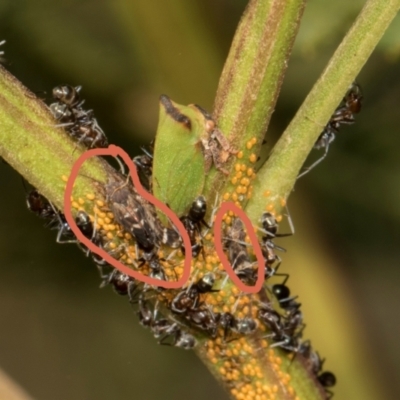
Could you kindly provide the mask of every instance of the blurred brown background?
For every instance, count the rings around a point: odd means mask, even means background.
[[[342,130],[333,144],[326,160],[298,183],[289,203],[297,235],[280,242],[288,251],[281,268],[291,272],[290,288],[302,299],[307,327],[304,337],[311,337],[316,348],[327,360],[325,367],[335,372],[338,379],[335,400],[399,399],[400,383],[397,377],[400,366],[400,293],[399,289],[400,193],[399,77],[400,23],[396,20],[358,78],[364,92],[364,107],[355,125]],[[5,164],[1,164],[0,231],[0,365],[36,399],[142,399],[228,399],[193,353],[158,345],[148,332],[140,327],[129,305],[109,288],[98,290],[99,280],[95,266],[72,245],[56,245],[54,232],[43,229],[43,222],[27,211],[24,198],[25,190],[18,174]],[[112,142],[123,147],[133,156],[153,138],[157,124],[159,94],[166,93],[179,103],[196,102],[211,111],[219,76],[237,23],[246,4],[245,0],[1,0],[0,5],[0,39],[7,39],[5,67],[40,97],[50,103],[52,86],[64,83],[83,86],[83,96]],[[319,75],[364,2],[314,0],[308,5],[271,127],[265,153],[286,126]]]

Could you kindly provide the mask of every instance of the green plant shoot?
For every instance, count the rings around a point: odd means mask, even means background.
[[[196,196],[201,194],[204,186],[205,174],[209,168],[206,148],[215,125],[210,116],[199,107],[194,105],[183,106],[173,102],[164,94],[160,99],[160,106],[159,123],[155,140],[153,170],[153,190],[156,197],[166,204],[179,216],[183,215],[190,206]]]

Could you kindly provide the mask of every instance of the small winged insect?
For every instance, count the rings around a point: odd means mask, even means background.
[[[324,154],[320,158],[298,175],[298,179],[306,174],[326,158],[330,145],[334,140],[342,124],[343,125],[352,125],[355,121],[355,114],[358,114],[361,110],[363,96],[362,95],[360,85],[354,82],[351,86],[340,104],[325,127],[323,131],[318,138],[314,146],[315,149],[325,149]]]
[[[226,248],[228,252],[228,258],[235,273],[245,284],[253,284],[257,278],[256,273],[257,272],[254,268],[254,264],[250,259],[247,248],[247,243],[245,242],[246,234],[244,230],[242,221],[238,218],[235,218],[232,223],[232,227],[228,228],[227,235],[224,240]]]
[[[147,261],[151,259],[156,252],[159,240],[156,233],[155,220],[155,216],[149,205],[144,203],[144,199],[141,198],[129,182],[124,182],[115,174],[110,177],[110,181],[105,187],[108,200],[112,211],[117,222],[128,232],[133,236],[136,241],[138,246],[144,253],[143,258]]]
[[[117,222],[128,232],[133,236],[136,241],[138,246],[143,252],[141,259],[148,262],[154,258],[159,248],[162,244],[174,248],[181,246],[181,239],[179,234],[172,228],[163,227],[155,212],[154,207],[138,194],[132,185],[127,181],[124,182],[115,172],[110,177],[109,183],[105,186],[107,198],[110,204],[111,209]]]
[[[74,87],[69,85],[61,85],[53,88],[53,96],[56,101],[50,105],[50,109],[53,115],[66,129],[72,137],[89,148],[99,148],[108,146],[108,142],[104,132],[99,125],[94,116],[93,110],[84,110],[82,106],[84,102],[80,97],[81,86]]]
[[[210,228],[204,220],[206,214],[207,208],[206,201],[204,196],[198,196],[192,204],[187,216],[184,216],[180,218],[189,236],[192,248],[192,256],[197,257],[200,252],[203,248],[201,229],[202,223],[205,227]],[[185,250],[184,246],[181,246],[181,249],[184,255],[185,254]]]

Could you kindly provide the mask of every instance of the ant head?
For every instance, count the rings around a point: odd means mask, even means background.
[[[207,273],[198,281],[197,286],[200,292],[205,293],[211,291],[215,281],[215,275],[212,273]]]
[[[278,300],[279,301],[281,301],[290,297],[290,290],[286,285],[282,284],[274,284],[272,287],[272,291],[275,296]]]
[[[78,103],[80,99],[79,95],[80,89],[81,91],[81,86],[73,87],[70,85],[61,85],[55,87],[52,92],[55,99],[60,101],[61,102],[70,106],[72,106]]]
[[[254,332],[257,326],[257,324],[255,320],[251,318],[247,317],[246,318],[240,319],[239,318],[236,322],[237,329],[239,333],[248,334]]]
[[[63,120],[67,119],[72,118],[72,113],[66,104],[61,104],[57,102],[56,103],[52,103],[49,107],[51,112],[56,120]]]
[[[331,387],[335,385],[336,383],[336,378],[334,374],[331,372],[327,371],[325,372],[324,372],[318,376],[318,380],[321,384],[322,386],[327,387]]]
[[[77,225],[82,232],[87,238],[91,238],[92,237],[94,228],[89,216],[86,212],[82,211],[79,211],[75,219]]]
[[[194,201],[189,211],[189,218],[194,221],[201,221],[204,217],[205,216],[207,207],[206,202],[204,196],[198,196]]]
[[[263,212],[261,219],[262,225],[265,231],[273,236],[277,233],[278,225],[276,218],[270,213],[269,212],[265,212],[264,214]]]

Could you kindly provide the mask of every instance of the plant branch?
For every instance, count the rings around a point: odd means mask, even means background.
[[[84,150],[81,146],[76,145],[63,129],[58,128],[47,107],[35,95],[30,92],[15,78],[0,66],[0,155],[6,161],[46,197],[56,205],[59,209],[63,210],[64,186],[74,163]],[[106,172],[104,168],[104,161],[99,158],[92,158],[83,165],[81,173],[75,184],[74,194],[80,196],[92,189],[95,193],[97,186],[93,184],[93,179],[100,182],[106,182]]]
[[[250,0],[238,27],[221,76],[216,96],[213,116],[218,126],[229,139],[235,149],[239,150],[241,162],[249,166],[253,166],[255,161],[253,154],[258,153],[265,135],[271,116],[274,110],[288,62],[305,4],[305,0]],[[206,180],[206,192],[213,192],[216,187],[220,188],[225,182],[218,173],[212,172]],[[235,191],[235,187],[228,181],[225,189],[229,192]]]
[[[400,8],[400,0],[369,0],[366,4],[346,36],[334,54],[327,66],[284,133],[274,148],[270,158],[258,172],[254,190],[258,194],[253,196],[246,210],[250,219],[255,222],[266,209],[274,209],[279,212],[293,188],[299,171],[321,132],[346,92],[369,57]]]

